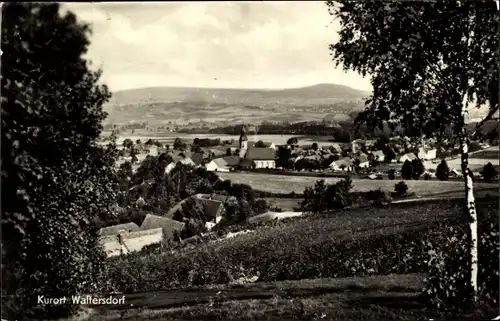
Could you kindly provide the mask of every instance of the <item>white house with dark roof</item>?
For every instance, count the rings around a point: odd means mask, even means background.
[[[263,148],[249,147],[245,156],[245,158],[251,160],[254,168],[276,168],[275,155],[275,150],[271,148]]]
[[[225,158],[219,157],[221,158],[215,158],[205,165],[205,168],[208,170],[206,171],[219,172],[229,172],[231,168],[228,164],[224,159]]]
[[[329,168],[335,171],[352,171],[354,168],[352,160],[348,157],[346,157],[332,162],[329,166]]]
[[[372,151],[371,153],[375,159],[376,160],[379,162],[384,162],[385,160],[385,154],[380,150],[375,150],[377,151]]]
[[[369,160],[366,154],[362,153],[358,158],[359,162],[359,167],[362,168],[368,168],[370,165]]]
[[[419,147],[418,158],[425,160],[432,160],[437,158],[437,149],[435,148],[429,148],[421,147],[420,149]]]
[[[399,162],[402,163],[406,162],[406,160],[410,161],[410,162],[414,160],[415,159],[417,159],[417,155],[414,154],[416,153],[407,153],[400,157]]]

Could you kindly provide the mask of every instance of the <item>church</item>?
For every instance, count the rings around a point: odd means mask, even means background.
[[[245,125],[242,125],[242,127],[239,139],[239,154],[240,158],[246,160],[251,161],[253,168],[276,168],[275,155],[275,150],[270,147],[255,147],[253,143],[249,143],[247,135],[247,129]]]

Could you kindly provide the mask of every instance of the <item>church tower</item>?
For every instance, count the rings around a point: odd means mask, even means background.
[[[244,125],[242,125],[239,141],[240,156],[242,157],[244,157],[240,155],[245,155],[248,147],[248,139],[246,133],[246,129]]]

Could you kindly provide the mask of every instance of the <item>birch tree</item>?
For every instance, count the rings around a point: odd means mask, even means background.
[[[354,70],[364,76],[370,76],[374,92],[366,102],[365,111],[360,114],[357,120],[372,127],[382,127],[384,123],[402,125],[407,136],[417,138],[442,137],[446,124],[450,124],[460,144],[461,165],[466,191],[465,197],[469,214],[471,218],[470,229],[472,242],[471,253],[471,287],[476,294],[478,265],[477,218],[472,177],[468,162],[468,149],[472,133],[466,130],[467,114],[471,108],[487,105],[490,113],[476,126],[477,131],[498,112],[499,71],[498,66],[498,52],[499,16],[496,1],[438,1],[404,2],[360,1],[327,1],[327,5],[330,13],[340,25],[339,40],[330,46],[333,61],[347,70]]]

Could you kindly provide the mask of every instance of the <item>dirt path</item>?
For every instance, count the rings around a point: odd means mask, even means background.
[[[276,297],[292,298],[297,297],[311,297],[331,293],[367,293],[379,291],[396,292],[400,293],[417,292],[421,289],[424,276],[419,274],[408,274],[406,275],[394,275],[333,279],[324,279],[289,281],[227,286],[223,285],[211,287],[178,289],[129,294],[117,294],[115,298],[120,298],[125,295],[125,304],[99,306],[97,309],[108,310],[121,310],[138,308],[155,309],[165,309],[189,306],[214,302],[260,299],[268,299]]]

